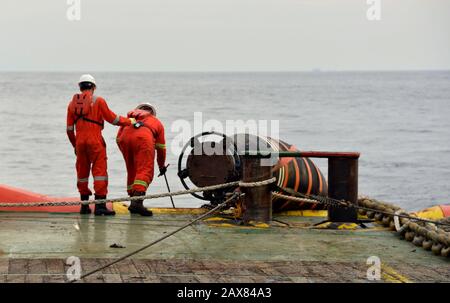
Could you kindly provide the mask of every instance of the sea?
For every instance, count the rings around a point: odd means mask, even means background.
[[[340,151],[356,151],[361,153],[359,164],[359,194],[397,204],[410,211],[422,209],[434,205],[450,203],[450,71],[364,72],[338,72],[313,71],[309,72],[159,72],[143,73],[91,72],[97,79],[98,88],[95,94],[105,98],[110,108],[117,114],[125,115],[139,103],[150,102],[156,107],[158,117],[165,125],[168,153],[168,181],[172,191],[184,189],[177,175],[177,163],[181,144],[208,125],[209,119],[226,126],[226,121],[255,121],[259,124],[276,121],[280,139],[294,145],[301,150]],[[0,183],[55,197],[77,197],[75,166],[75,156],[66,134],[66,115],[68,103],[77,89],[78,72],[1,72],[0,80]],[[126,171],[123,158],[115,142],[117,127],[106,123],[103,133],[107,145],[109,181],[109,197],[126,197]],[[178,196],[173,198],[177,207],[196,207],[205,203],[191,196]],[[168,191],[164,179],[155,177],[147,193],[159,193]],[[172,206],[169,197],[146,201],[147,206]],[[314,163],[327,175],[327,160],[317,158]],[[199,114],[204,125],[198,126]]]

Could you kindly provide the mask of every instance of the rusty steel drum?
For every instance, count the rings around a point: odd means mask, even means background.
[[[241,180],[242,174],[242,160],[240,155],[245,151],[298,151],[295,147],[281,140],[277,140],[267,137],[244,134],[237,134],[232,137],[228,137],[222,134],[211,132],[206,132],[193,137],[184,148],[179,158],[178,169],[178,174],[185,188],[189,190],[186,179],[198,187],[207,186]],[[318,167],[308,158],[296,158],[291,157],[272,160],[266,159],[265,165],[272,165],[272,175],[276,177],[278,187],[288,188],[299,193],[326,196],[328,188],[326,180]],[[288,201],[278,198],[273,198],[273,211],[277,212],[287,210],[318,209],[327,209],[323,205]],[[226,193],[235,189],[221,190],[199,194],[192,194],[198,198],[210,201],[215,204],[223,200]],[[217,140],[208,139],[201,141],[201,137],[215,135]],[[211,150],[219,151],[215,155]],[[187,152],[187,148],[191,148],[191,152]],[[188,158],[183,161],[186,153]],[[199,152],[205,150],[209,152]]]
[[[277,179],[276,183],[278,187],[291,189],[299,193],[326,196],[328,190],[327,181],[320,170],[313,161],[308,158],[299,157],[299,158],[290,157],[286,158],[281,158],[277,161],[273,163],[272,173]],[[245,134],[237,134],[232,138],[236,143],[239,152],[246,150],[271,151],[275,152],[282,151],[299,151],[296,147],[281,140],[277,140],[269,137],[258,136]],[[327,209],[324,205],[308,203],[300,203],[278,198],[274,198],[272,203],[273,211],[276,212],[287,210],[316,209]]]
[[[190,183],[197,187],[202,187],[220,184],[240,180],[239,169],[240,171],[240,159],[235,145],[231,143],[232,140],[223,134],[215,132],[204,132],[191,138],[183,148],[178,160],[178,175],[183,186],[187,189],[191,188]],[[226,193],[233,190],[232,188],[218,190],[191,194],[198,199],[210,201],[213,205],[223,201]]]

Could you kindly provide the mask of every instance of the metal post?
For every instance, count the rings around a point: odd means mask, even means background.
[[[242,192],[245,194],[242,205],[243,217],[244,223],[249,223],[250,221],[259,222],[270,223],[272,219],[272,195],[270,185],[264,185],[266,186],[250,187],[246,187],[242,188]],[[253,182],[266,180],[271,178],[271,166],[261,166],[261,159],[257,157],[245,156],[243,158],[243,182]]]
[[[354,204],[357,204],[358,194],[358,158],[349,158],[335,157],[337,158],[330,157],[328,161],[328,179],[329,185],[328,194],[330,198],[348,201]],[[334,222],[357,222],[357,211],[353,208],[333,207],[329,207],[328,214],[328,220]]]

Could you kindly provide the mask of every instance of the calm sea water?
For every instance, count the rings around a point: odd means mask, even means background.
[[[193,121],[195,111],[202,111],[204,120],[215,119],[224,122],[229,119],[280,120],[280,138],[305,150],[361,151],[359,193],[399,204],[410,211],[437,204],[450,203],[450,72],[320,72],[315,73],[95,73],[99,87],[97,94],[106,97],[110,107],[117,113],[124,114],[141,102],[152,102],[157,106],[159,118],[165,123],[169,143],[179,133],[171,132],[172,122],[181,119]],[[75,90],[79,73],[0,73],[0,183],[54,196],[77,196],[74,165],[75,157],[65,132],[66,107]],[[108,148],[110,184],[110,196],[124,196],[126,172],[122,157],[115,143],[116,127],[106,124],[104,135]],[[175,171],[177,155],[169,153],[168,162],[172,165],[168,176],[173,191],[182,188]],[[175,197],[175,203],[180,206],[198,206],[203,202],[190,198]],[[159,177],[151,186],[149,192],[166,192],[164,181]],[[170,205],[169,199],[151,200],[150,205]],[[318,165],[326,173],[327,161],[319,160]]]

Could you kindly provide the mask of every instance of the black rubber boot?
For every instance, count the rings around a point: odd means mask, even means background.
[[[91,210],[88,204],[86,205],[81,204],[80,214],[91,214],[92,211]],[[80,195],[80,200],[83,201],[88,201],[90,196],[88,195]]]
[[[133,214],[139,214],[142,216],[151,216],[153,215],[152,211],[151,211],[144,207],[143,202],[145,200],[133,200],[128,208],[129,212]],[[145,194],[145,192],[133,192],[135,193],[131,196],[144,196]]]
[[[102,203],[98,204],[95,204],[95,210],[94,212],[95,216],[114,216],[116,211],[110,210],[106,207],[106,203]],[[106,199],[106,196],[103,196],[95,195],[95,200],[101,200]]]

